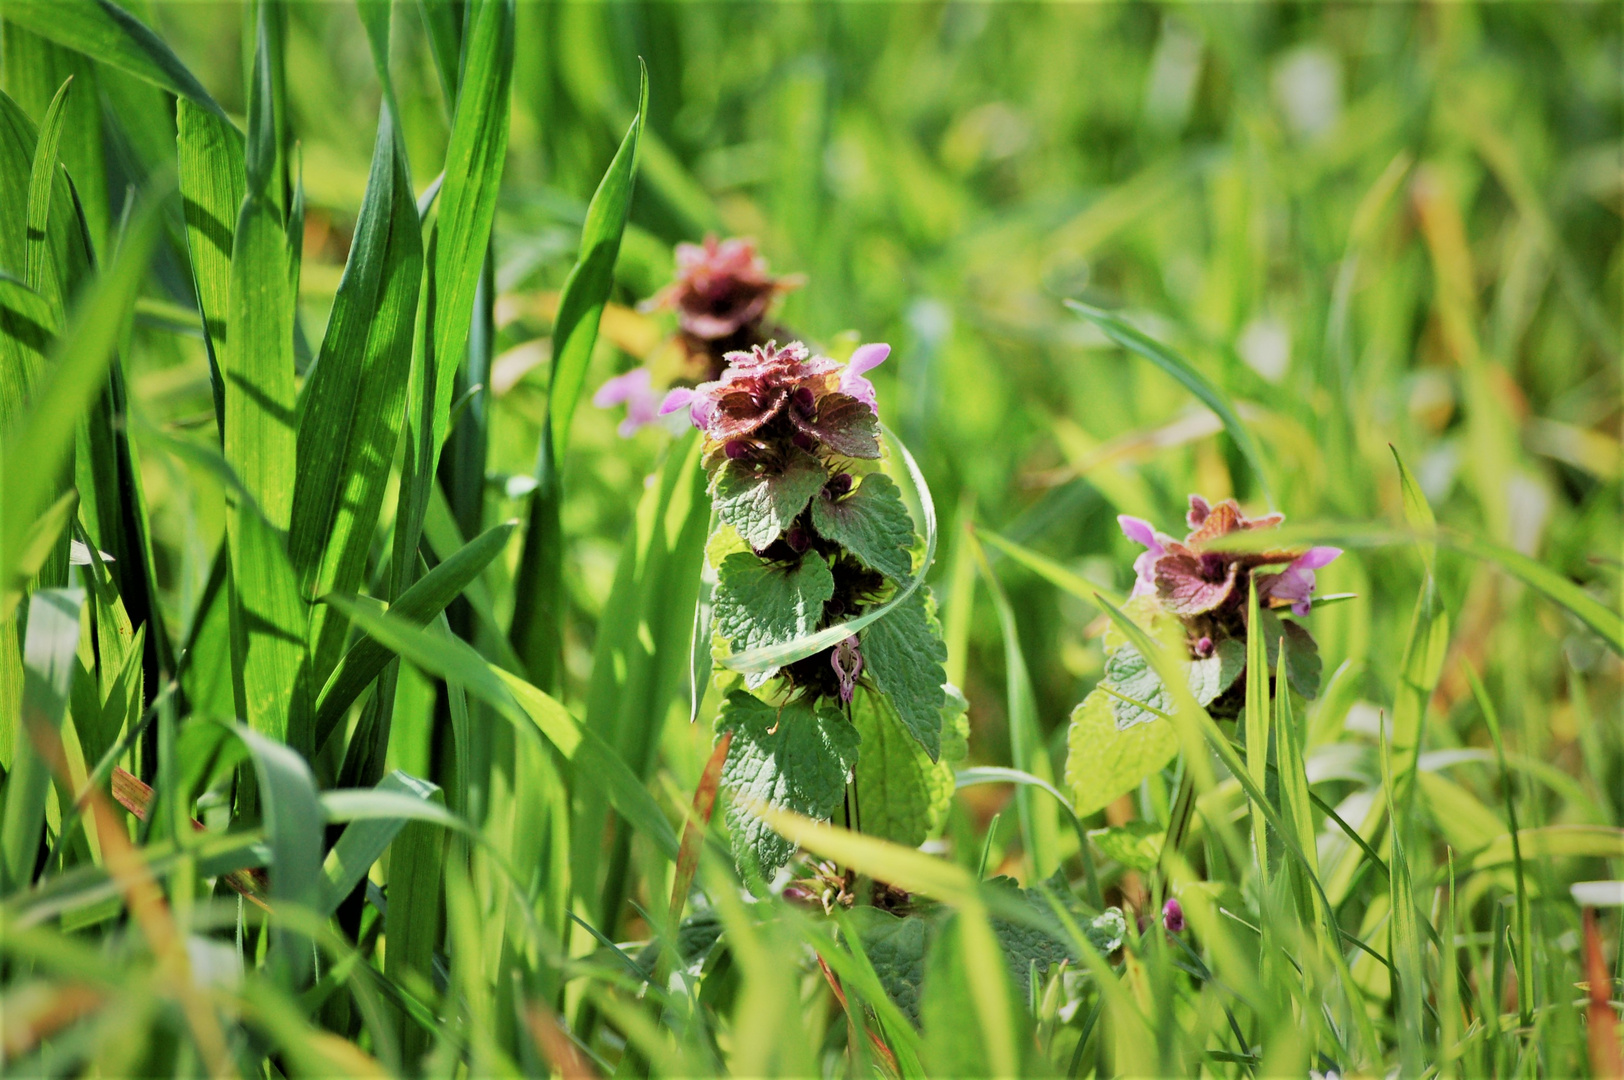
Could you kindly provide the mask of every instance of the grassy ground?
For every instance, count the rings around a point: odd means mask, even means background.
[[[588,4],[125,4],[155,35],[135,34],[100,2],[0,3],[0,331],[5,627],[0,634],[4,1060],[7,1074],[814,1075],[1620,1075],[1624,777],[1620,647],[1623,37],[1612,5]],[[675,848],[711,753],[715,692],[690,702],[692,599],[708,517],[691,439],[654,424],[625,439],[591,391],[643,362],[667,376],[672,317],[635,310],[671,278],[673,244],[711,233],[754,236],[776,272],[805,275],[774,318],[839,355],[861,340],[894,346],[874,376],[886,422],[917,459],[937,513],[936,591],[953,681],[969,700],[970,750],[946,824],[920,855],[780,820],[812,856],[904,888],[929,915],[931,944],[870,934],[864,913],[742,899],[718,817],[687,890]],[[1188,493],[1284,511],[1296,538],[1347,548],[1321,575],[1312,626],[1325,667],[1317,698],[1255,697],[1248,722],[1296,733],[1270,759],[1180,705],[1178,758],[1139,784],[1067,775],[1069,715],[1105,675],[1106,597],[1128,592],[1135,555],[1116,514],[1178,534]],[[1135,350],[1064,300],[1115,313],[1164,348]],[[1126,940],[1100,949],[1076,923],[1121,906]],[[1197,808],[1176,852],[1160,841],[1189,785]],[[1156,926],[1169,894],[1189,920],[1177,935]],[[997,954],[1026,932],[1060,951]],[[1026,885],[1032,904],[980,882],[1000,874]]]

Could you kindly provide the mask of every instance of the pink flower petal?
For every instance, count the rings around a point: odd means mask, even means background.
[[[641,391],[646,394],[649,390],[651,376],[647,368],[639,367],[608,380],[598,389],[593,398],[593,404],[600,408],[608,408],[629,401]]]
[[[1343,553],[1342,549],[1329,546],[1321,546],[1312,548],[1292,562],[1291,567],[1303,570],[1316,570],[1325,566],[1337,558]]]
[[[1120,527],[1127,538],[1148,548],[1159,551],[1162,546],[1156,538],[1155,531],[1151,524],[1143,519],[1127,515],[1119,515],[1117,519]]]
[[[670,390],[662,402],[658,410],[658,415],[667,415],[692,404],[695,395],[694,390],[688,387],[677,387]]]
[[[857,347],[847,363],[847,371],[854,375],[861,375],[881,364],[889,355],[891,348],[887,343],[871,343]]]

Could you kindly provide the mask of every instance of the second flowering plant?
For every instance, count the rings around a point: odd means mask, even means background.
[[[888,356],[886,345],[863,345],[845,363],[813,354],[804,344],[771,342],[727,354],[727,367],[711,382],[670,392],[661,412],[684,410],[705,439],[704,461],[718,524],[706,551],[715,575],[712,643],[723,700],[716,734],[733,733],[721,784],[730,793],[728,820],[736,862],[747,883],[762,892],[795,851],[753,813],[752,804],[768,804],[916,847],[942,824],[953,789],[952,763],[964,755],[963,697],[945,683],[943,645],[929,590],[915,580],[924,571],[922,545],[898,487],[880,467],[883,451],[875,390],[864,374]],[[798,645],[884,606],[883,615],[815,650]],[[737,666],[738,657],[779,649],[782,662]]]

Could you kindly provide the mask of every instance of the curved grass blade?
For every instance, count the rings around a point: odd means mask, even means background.
[[[350,823],[326,855],[316,911],[330,917],[387,849],[408,821],[428,816],[453,828],[462,824],[434,800],[440,793],[438,786],[396,769],[371,790],[325,792],[320,799],[327,822],[346,820]]]
[[[225,113],[178,58],[149,27],[109,0],[6,0],[4,17],[40,36],[77,51],[198,104],[224,119]]]
[[[971,526],[979,539],[1007,555],[1062,590],[1075,597],[1094,605],[1096,597],[1102,597],[1119,606],[1125,601],[1120,595],[1074,573],[1053,559],[980,526]]]
[[[64,299],[64,283],[58,280],[53,263],[48,227],[59,167],[58,154],[63,128],[65,106],[72,86],[71,76],[57,91],[41,124],[34,154],[27,196],[26,217],[26,259],[24,281],[27,286],[46,299],[54,314],[56,323],[60,324]]]
[[[824,650],[882,618],[908,598],[921,584],[935,557],[937,545],[937,517],[929,489],[917,464],[899,438],[882,424],[882,437],[894,460],[900,460],[905,467],[904,482],[898,486],[915,519],[916,526],[925,538],[924,557],[916,574],[896,591],[889,601],[857,617],[780,645],[766,646],[731,654],[717,661],[724,668],[746,674],[765,671],[789,664]]]
[[[184,97],[176,103],[176,153],[190,268],[211,369],[217,418],[223,432],[224,404],[220,366],[225,363],[230,303],[230,267],[237,217],[246,193],[246,171],[243,135],[224,118]]]
[[[1095,324],[1114,342],[1150,361],[1184,386],[1217,415],[1251,467],[1254,477],[1272,510],[1276,504],[1258,446],[1225,393],[1187,359],[1108,312],[1074,300],[1066,300],[1066,304],[1073,312]]]
[[[419,628],[427,625],[502,552],[517,523],[507,522],[487,530],[443,561],[399,597],[389,610],[394,617]],[[393,651],[369,637],[362,637],[345,653],[320,692],[315,710],[315,746],[322,746],[350,706],[393,657]]]

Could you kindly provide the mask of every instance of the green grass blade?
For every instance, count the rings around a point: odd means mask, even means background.
[[[1392,746],[1398,757],[1393,773],[1408,782],[1421,743],[1427,707],[1441,673],[1448,647],[1450,628],[1433,569],[1436,554],[1429,540],[1417,542],[1427,571],[1413,612],[1400,667],[1400,679],[1394,695],[1392,722]],[[1425,536],[1433,526],[1432,512],[1415,478],[1393,452],[1398,463],[1406,518],[1410,527]],[[1408,807],[1408,788],[1398,801]]]
[[[607,301],[635,187],[639,142],[647,111],[647,74],[643,73],[638,112],[589,203],[577,259],[563,287],[553,331],[552,373],[536,468],[537,485],[531,496],[526,533],[517,575],[515,616],[509,633],[517,652],[542,685],[555,684],[565,606],[562,593],[563,539],[560,518],[563,495],[561,472],[572,422]]]
[[[243,135],[224,118],[182,97],[176,104],[176,149],[186,237],[192,279],[213,375],[217,421],[223,426],[223,392],[219,367],[225,363],[230,303],[230,273],[236,221],[246,193],[246,171]]]
[[[1042,741],[1032,686],[1013,608],[1001,583],[989,564],[984,551],[976,544],[973,553],[997,613],[1002,637],[1006,671],[1006,692],[1009,723],[1011,760],[1015,769],[1048,780],[1052,779],[1053,765]],[[1033,880],[1047,878],[1058,866],[1058,824],[1053,806],[1046,801],[1039,802],[1032,787],[1020,785],[1016,790],[1018,816],[1024,848],[1032,866]],[[973,536],[967,534],[966,541],[975,543]]]
[[[335,810],[347,817],[350,823],[328,852],[323,864],[323,877],[316,909],[323,916],[330,916],[384,853],[409,820],[395,804],[400,800],[422,803],[421,809],[435,808],[443,816],[450,817],[434,800],[440,790],[437,785],[396,770],[384,778],[374,789],[343,793],[354,796],[397,796],[394,800],[379,798],[361,802],[354,799],[336,802],[331,792],[322,798],[324,815],[329,822],[336,820]],[[408,806],[407,810],[417,811],[421,808]]]
[[[584,382],[604,306],[613,283],[613,274],[635,187],[640,139],[648,112],[648,78],[643,72],[637,113],[587,208],[577,260],[562,290],[553,335],[553,372],[548,401],[548,421],[551,437],[551,462],[560,467],[568,447],[571,424]]]
[[[1394,761],[1384,736],[1381,756],[1392,849],[1389,878],[1391,911],[1390,934],[1399,1010],[1398,1034],[1403,1071],[1406,1075],[1420,1075],[1424,1066],[1423,1016],[1426,997],[1423,945],[1413,883],[1406,853],[1407,839],[1394,801],[1395,779],[1393,772]]]
[[[653,483],[645,489],[618,563],[616,577],[599,623],[584,716],[586,726],[601,733],[645,782],[653,772],[670,707],[688,681],[690,637],[711,510],[700,460],[702,445],[697,432],[690,432],[670,447]],[[579,792],[575,813],[576,887],[600,898],[596,922],[606,933],[615,934],[627,880],[630,839],[623,825],[618,826],[606,880],[599,891],[592,884],[603,833],[606,803],[600,790],[588,788]]]
[[[291,509],[289,555],[305,596],[356,592],[361,585],[403,420],[422,265],[420,228],[407,167],[393,116],[387,107],[381,111],[371,173],[352,244],[317,362],[303,389],[297,436],[298,470]],[[343,645],[344,624],[322,605],[312,607],[309,637],[314,679],[325,680]]]
[[[560,703],[522,679],[489,664],[461,640],[432,635],[396,614],[375,612],[336,595],[328,601],[342,608],[363,631],[410,663],[439,678],[457,682],[524,732],[536,730],[572,762],[580,782],[604,784],[613,806],[673,861],[679,848],[676,835],[650,795],[621,758],[598,733],[579,724]]]
[[[421,985],[432,986],[434,977],[434,955],[440,944],[443,868],[447,838],[443,829],[424,821],[410,821],[396,834],[390,849],[388,905],[385,915],[386,948],[383,967],[385,976],[392,982],[402,983],[408,976]],[[416,1064],[431,1044],[429,1034],[416,1025],[405,1022],[404,1013],[393,1009],[401,1059],[410,1067]],[[432,804],[444,810],[444,794],[436,790],[426,796]]]
[[[26,418],[5,439],[1,461],[4,486],[0,532],[0,581],[8,580],[32,526],[47,504],[73,445],[75,425],[101,387],[103,375],[141,283],[158,234],[160,189],[150,191],[132,218],[121,246],[106,270],[76,305],[61,337],[55,343],[45,376]]]
[[[1493,744],[1500,771],[1500,787],[1507,818],[1515,889],[1517,949],[1515,960],[1517,966],[1519,1021],[1524,1028],[1532,1023],[1533,989],[1538,985],[1532,974],[1533,956],[1530,902],[1525,878],[1523,857],[1513,781],[1507,766],[1498,712],[1473,666],[1468,662],[1463,665],[1475,699],[1482,713]]]
[[[31,598],[27,635],[24,645],[24,681],[21,716],[16,727],[11,769],[6,781],[4,815],[0,825],[0,892],[9,895],[30,885],[44,826],[52,772],[39,747],[60,746],[60,732],[68,701],[84,599],[82,590],[39,590]]]
[[[286,271],[287,237],[272,193],[275,180],[275,123],[266,27],[261,19],[249,95],[250,129],[246,152],[246,194],[237,218],[230,269],[230,330],[223,368],[225,415],[222,453],[255,504],[228,490],[227,536],[230,545],[233,593],[241,615],[232,637],[240,713],[253,729],[311,753],[307,651],[305,647],[307,612],[285,549],[296,475],[295,382],[293,351],[293,303]]]
[[[510,522],[495,526],[468,543],[412,585],[389,609],[394,617],[417,627],[427,626],[502,552],[516,525]],[[392,658],[394,651],[368,637],[361,637],[345,653],[320,692],[315,711],[315,745],[320,748],[351,705]]]
[[[1266,783],[1270,737],[1270,674],[1255,582],[1249,578],[1247,609],[1247,659],[1243,724],[1247,769],[1256,785],[1262,789]],[[1260,808],[1254,805],[1250,810],[1254,852],[1264,889],[1260,894],[1266,897],[1269,879],[1267,825]],[[1284,698],[1288,692],[1284,682],[1276,683],[1276,693]]]
[[[5,17],[40,36],[86,54],[96,60],[119,69],[195,103],[224,118],[224,113],[199,82],[154,32],[122,8],[106,0],[7,0]]]
[[[12,569],[14,576],[7,584],[0,600],[0,619],[9,620],[33,578],[60,544],[78,507],[79,499],[77,490],[69,490],[57,499],[33,524],[23,542],[17,562]]]
[[[1112,341],[1150,361],[1184,386],[1219,417],[1227,431],[1250,465],[1254,478],[1271,508],[1276,505],[1261,451],[1226,394],[1186,358],[1109,313],[1074,300],[1065,303],[1075,313],[1098,326]]]
[[[436,289],[433,328],[436,385],[433,442],[437,446],[444,440],[448,427],[453,377],[466,350],[476,292],[489,242],[508,139],[508,113],[514,49],[512,0],[484,0],[472,11],[455,116],[444,165],[446,179],[439,197],[438,240],[431,266]]]
[[[57,91],[41,123],[28,187],[26,213],[27,229],[27,249],[24,283],[47,300],[60,324],[64,300],[64,283],[58,280],[53,263],[48,227],[59,168],[58,154],[65,116],[65,107],[72,85],[71,77]]]
[[[1094,605],[1095,597],[1102,597],[1119,606],[1123,603],[1125,598],[1067,569],[1053,559],[984,528],[975,527],[974,532],[977,537],[1072,596]]]

